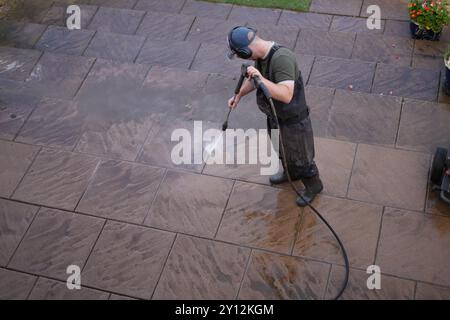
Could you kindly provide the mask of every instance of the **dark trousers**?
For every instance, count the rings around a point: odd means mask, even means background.
[[[279,148],[281,148],[281,144],[283,141],[285,150],[288,169],[290,174],[293,179],[298,179],[312,177],[318,175],[318,169],[314,161],[315,154],[314,139],[311,121],[309,116],[304,119],[296,123],[285,124],[281,123],[280,126],[280,144]],[[276,121],[268,115],[267,120],[267,126],[270,135],[272,129],[277,129]],[[278,153],[281,160],[282,155],[280,151],[276,150]],[[281,134],[283,138],[281,142]]]

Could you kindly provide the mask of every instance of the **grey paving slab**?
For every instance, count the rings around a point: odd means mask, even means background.
[[[383,33],[385,24],[384,20],[381,21],[381,29],[369,29],[367,25],[367,19],[363,18],[352,17],[344,16],[334,16],[330,29],[330,31],[339,32],[346,32],[363,33],[376,34]]]
[[[410,20],[407,4],[402,1],[382,0],[364,0],[360,15],[363,17],[368,17],[371,13],[367,13],[367,8],[371,5],[376,5],[380,7],[383,19],[388,19],[408,21]]]
[[[299,28],[294,26],[271,26],[259,24],[251,24],[251,26],[256,28],[258,36],[265,40],[274,41],[288,48],[293,49],[297,40],[299,32]]]
[[[0,172],[0,177],[2,181],[0,188],[0,195],[4,197],[10,197],[26,172],[39,150],[39,147],[27,145],[6,141],[0,141],[0,147],[1,151],[0,160],[1,167]]]
[[[390,64],[379,64],[377,68],[372,91],[374,93],[399,96],[431,101],[436,101],[438,92],[440,74],[438,70],[417,69],[415,68],[398,66]]]
[[[88,27],[89,29],[107,32],[127,34],[134,34],[136,31],[146,11],[136,10],[122,9],[102,7],[96,13]]]
[[[372,35],[358,34],[356,39],[355,46],[353,51],[352,58],[363,60],[395,64],[396,65],[409,66],[411,62],[412,51],[414,46],[414,41],[403,37],[396,37],[376,35]]]
[[[228,19],[235,20],[241,20],[246,22],[250,24],[266,24],[272,26],[276,24],[281,14],[282,10],[278,9],[264,8],[249,7],[234,5],[228,18]]]
[[[49,26],[36,45],[35,48],[42,51],[49,51],[57,53],[69,54],[76,55],[81,55],[87,47],[89,43],[94,35],[94,31],[90,30],[70,30],[65,27]]]
[[[334,93],[335,89],[331,88],[319,87],[308,85],[305,89],[305,93],[308,105],[311,111],[311,119],[313,127],[313,131],[315,136],[325,137],[327,133],[329,119],[329,115],[334,97]]]
[[[348,193],[348,198],[399,208],[421,211],[424,209],[428,176],[430,156],[427,154],[369,145],[359,144],[357,151]],[[410,187],[405,189],[405,184]]]
[[[383,96],[353,92],[346,90],[337,90],[334,99],[330,114],[330,119],[328,129],[328,136],[351,141],[356,142],[387,145],[394,145],[398,128],[402,99],[397,97]]]
[[[313,0],[310,7],[310,11],[314,12],[323,13],[344,15],[353,16],[358,16],[360,12],[363,0]]]
[[[73,210],[77,204],[88,184],[89,180],[97,166],[98,160],[94,157],[50,149],[42,149],[18,187],[14,193],[13,198],[19,200],[69,210]]]
[[[108,300],[110,293],[84,287],[82,287],[79,289],[69,290],[67,287],[67,283],[48,279],[40,277],[33,288],[29,296],[29,300]]]
[[[409,21],[388,20],[386,20],[384,34],[390,36],[399,36],[409,38],[411,38],[410,26]]]
[[[439,104],[425,101],[406,99],[402,109],[402,113],[397,142],[397,146],[402,148],[420,151],[433,153],[437,147],[446,147],[449,143],[448,138],[450,131],[450,108],[449,104]]]
[[[214,19],[226,19],[230,13],[233,5],[228,4],[214,3],[210,3],[202,1],[187,0],[183,7],[181,13],[190,15],[194,15],[200,17],[208,17]]]
[[[250,253],[249,249],[203,239],[178,235],[153,297],[154,300],[167,299],[234,299],[237,294],[239,288],[239,284],[245,271],[246,262]],[[177,272],[177,270],[182,270],[185,272]]]
[[[79,215],[54,209],[47,209],[41,208],[36,217],[13,257],[10,263],[10,267],[27,272],[50,277],[64,281],[68,280],[66,270],[69,265],[77,265],[83,267],[104,224],[104,220],[97,218]]]
[[[60,98],[70,98],[74,96],[88,73],[95,59],[91,58],[45,52],[35,66],[31,73],[25,80],[25,87],[31,93],[42,96]]]
[[[35,50],[14,48],[4,47],[0,47],[0,77],[13,80],[23,81],[28,77],[36,63],[41,55],[41,52]]]
[[[46,25],[33,23],[24,23],[8,21],[0,21],[0,45],[4,46],[22,48],[32,48],[46,29]]]
[[[179,13],[183,6],[186,0],[138,0],[137,4],[135,5],[134,9],[139,10],[143,10],[151,12],[162,12],[175,13]]]
[[[214,44],[202,43],[191,66],[191,69],[204,72],[225,74],[226,75],[236,76],[239,75],[241,66],[244,61],[239,59],[229,60],[227,57],[228,47],[224,44]]]
[[[79,212],[83,212],[97,216],[135,223],[142,223],[149,209],[164,173],[163,169],[111,160],[109,161],[102,161],[94,175],[93,179],[76,209]]]
[[[213,43],[223,44],[227,45],[227,36],[230,30],[236,26],[245,25],[245,21],[238,21],[214,19],[210,17],[197,17],[190,30],[188,35],[186,39],[191,41]]]
[[[3,300],[25,300],[28,296],[34,285],[36,281],[37,277],[27,274],[0,268],[0,298]]]
[[[145,299],[149,299],[153,292],[163,268],[175,237],[173,233],[126,224],[115,222],[108,222],[103,230],[89,259],[84,270],[84,280],[88,285],[125,295]]]
[[[194,21],[195,17],[187,15],[165,13],[159,12],[147,12],[137,31],[137,34],[153,39],[180,40],[184,40]]]
[[[324,31],[330,30],[329,29],[332,21],[333,15],[328,15],[313,13],[303,13],[288,11],[284,10],[281,15],[278,24],[281,25],[293,26],[303,28],[316,29]]]
[[[295,49],[296,52],[304,54],[336,57],[341,58],[350,58],[351,56],[356,34],[352,33],[334,32],[330,32],[308,29],[301,29],[299,37]]]
[[[69,151],[73,150],[82,132],[84,116],[78,111],[78,102],[66,100],[48,98],[40,101],[32,115],[30,116],[18,135],[16,141],[37,145],[62,148]]]
[[[62,4],[55,3],[55,5],[51,7],[44,17],[41,21],[42,24],[62,26],[60,27],[66,27],[67,23],[67,20],[71,14],[67,14],[67,6],[60,5]],[[80,16],[81,28],[85,29],[91,21],[98,9],[98,7],[93,5],[79,4],[80,12]]]
[[[366,92],[370,92],[372,84],[373,77],[375,70],[375,63],[365,62],[356,60],[321,57],[316,57],[309,81],[309,85],[335,88]]]
[[[116,159],[131,160],[135,159],[145,139],[151,123],[151,100],[142,100],[140,94],[143,81],[150,67],[145,65],[103,60],[97,60],[76,98],[79,103],[79,111],[85,118],[83,132],[75,150],[83,152],[105,156]]]
[[[0,237],[0,247],[1,251],[0,256],[0,266],[6,266],[27,230],[31,223],[38,209],[38,207],[2,199],[0,201],[0,230],[2,230]]]
[[[134,62],[145,41],[145,36],[125,35],[103,32],[97,32],[84,53],[85,56],[113,60],[128,62]]]
[[[192,62],[199,47],[198,42],[186,41],[155,39],[154,40],[148,39],[143,46],[136,60],[137,63],[169,67],[183,68],[188,69]]]
[[[40,99],[40,98],[32,96],[28,96],[25,94],[12,94],[8,92],[0,92],[0,138],[8,140],[13,140],[29,116],[36,106]]]

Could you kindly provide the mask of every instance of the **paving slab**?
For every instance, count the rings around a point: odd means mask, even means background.
[[[310,7],[310,11],[314,12],[323,13],[343,15],[354,16],[358,16],[360,12],[363,0],[313,0]]]
[[[65,27],[49,26],[36,45],[35,48],[42,51],[50,51],[58,53],[77,55],[81,55],[87,47],[91,40],[94,35],[94,31],[90,30],[70,30]]]
[[[337,90],[334,99],[330,114],[328,130],[328,136],[355,142],[389,145],[393,146],[395,143],[398,127],[402,102],[401,98],[387,96],[383,96],[354,92],[346,90]]]
[[[145,41],[145,37],[141,36],[127,35],[122,35],[104,32],[97,32],[84,53],[85,56],[118,61],[130,62],[134,62]]]
[[[72,98],[78,90],[94,62],[94,59],[91,58],[45,52],[35,66],[32,72],[25,80],[25,87],[30,93],[38,96],[42,96],[58,98]]]
[[[430,156],[426,154],[360,144],[358,147],[348,194],[348,198],[401,208],[422,211],[424,208],[426,193]],[[410,186],[405,189],[405,185]]]
[[[188,69],[190,66],[194,58],[199,47],[198,43],[190,41],[184,41],[170,40],[156,39],[154,40],[148,39],[145,43],[137,58],[136,62],[139,63],[160,66]]]
[[[137,10],[121,9],[114,8],[100,7],[99,9],[88,26],[89,29],[93,30],[116,33],[127,34],[134,34],[136,31],[146,11]]]
[[[0,138],[7,140],[13,140],[29,116],[36,106],[40,99],[36,97],[18,93],[17,94],[6,92],[0,92]]]
[[[388,19],[408,21],[410,20],[407,4],[402,1],[382,0],[364,0],[364,2],[361,11],[361,17],[367,17],[373,13],[367,13],[367,8],[371,5],[376,5],[380,7],[381,11],[382,19]]]
[[[310,29],[301,29],[299,37],[295,49],[296,52],[305,54],[336,57],[341,58],[350,58],[351,56],[356,34],[352,33],[319,31]]]
[[[327,136],[328,125],[329,119],[329,115],[333,101],[334,97],[335,89],[308,85],[305,89],[306,100],[311,112],[311,123],[312,121],[314,135],[319,137],[323,137]]]
[[[352,58],[356,59],[386,63],[394,64],[397,66],[409,66],[411,63],[411,59],[414,42],[412,39],[408,39],[404,37],[396,37],[368,34],[358,34],[356,40],[354,49],[352,54]]]
[[[434,286],[429,284],[418,282],[416,292],[415,299],[418,300],[450,300],[450,288],[446,288],[438,286]]]
[[[66,270],[69,265],[77,265],[82,269],[96,240],[104,224],[104,220],[96,218],[78,215],[53,209],[41,208],[32,224],[12,259],[9,266],[15,269],[31,273],[58,279],[64,281],[68,280]]]
[[[402,37],[411,38],[411,34],[409,21],[390,20],[386,20],[384,34],[388,36],[400,36]]]
[[[34,276],[27,274],[0,268],[0,298],[3,300],[26,300],[35,283],[37,278]]]
[[[448,251],[445,249],[450,241],[450,237],[447,231],[450,226],[450,219],[446,217],[442,217],[427,215],[420,213],[397,209],[386,208],[384,213],[383,222],[381,230],[380,241],[376,262],[384,272],[397,276],[415,279],[425,282],[448,286],[450,285],[450,279],[448,271],[450,259]]]
[[[129,163],[112,160],[101,162],[89,186],[77,207],[76,211],[107,218],[135,223],[142,223],[149,209],[164,174],[164,169]]]
[[[105,226],[95,246],[83,272],[84,280],[87,285],[121,294],[144,299],[149,299],[153,292],[165,263],[175,237],[172,233],[132,225],[108,221]]]
[[[214,3],[210,3],[202,1],[187,0],[183,7],[181,13],[190,15],[194,15],[198,17],[206,17],[214,19],[220,19],[224,20],[228,17],[232,9],[232,5],[228,4]]]
[[[288,11],[284,10],[281,15],[278,24],[288,26],[293,26],[301,28],[316,29],[324,31],[328,31],[330,27],[333,17],[332,15],[328,15],[313,13],[308,13],[310,12],[303,13]]]
[[[0,266],[6,266],[30,225],[38,209],[38,207],[2,199],[0,199],[0,229],[3,231],[0,235],[0,247],[1,251],[0,256]]]
[[[174,14],[158,12],[147,12],[136,33],[136,34],[147,37],[150,39],[182,40],[184,40],[186,37],[194,21],[195,17],[193,16],[178,14]]]
[[[257,248],[265,249],[282,253],[289,254],[295,238],[300,211],[295,204],[295,197],[290,191],[282,189],[276,189],[266,186],[257,185],[240,182],[236,182],[234,189],[229,201],[217,235],[217,239]]]
[[[187,40],[199,43],[215,43],[220,44],[227,45],[227,37],[230,30],[235,27],[241,25],[245,25],[245,21],[241,20],[224,20],[216,19],[209,17],[197,17],[194,22],[186,38]]]
[[[157,228],[205,237],[213,238],[216,232],[230,193],[233,185],[233,181],[214,177],[210,177],[189,173],[169,171],[165,177],[146,219],[145,224]]]
[[[425,152],[434,153],[437,147],[448,147],[449,142],[448,138],[450,134],[450,106],[447,104],[442,104],[410,99],[406,99],[403,106],[397,142],[397,146],[406,149],[421,151]]]
[[[384,20],[381,21],[381,29],[369,29],[367,25],[367,19],[363,18],[350,17],[346,16],[334,16],[330,29],[330,31],[337,32],[346,32],[359,33],[378,34],[383,33],[385,24]]]
[[[35,65],[41,55],[41,51],[26,49],[4,47],[0,47],[0,77],[12,80],[23,81],[29,76],[31,71]]]
[[[350,265],[355,267],[364,268],[372,264],[375,258],[378,237],[382,214],[382,206],[370,204],[326,196],[321,196],[314,202],[315,206],[331,224],[340,237],[348,253]],[[321,260],[339,264],[343,263],[340,248],[328,229],[309,208],[305,210],[298,233],[293,253],[296,256]]]
[[[271,41],[275,41],[275,42],[292,50],[296,43],[298,35],[300,30],[299,27],[291,26],[270,26],[265,24],[260,23],[250,24],[250,26],[256,28],[258,36],[265,40]]]
[[[41,21],[42,24],[50,25],[54,25],[64,27],[66,27],[67,23],[67,20],[69,17],[71,15],[66,13],[67,5],[65,6],[60,3],[55,3],[47,12]],[[83,30],[88,26],[99,7],[93,5],[79,4],[80,12],[80,25]]]
[[[263,24],[271,26],[275,25],[280,17],[282,10],[278,9],[266,8],[259,8],[234,5],[228,18],[228,19],[235,20],[241,20],[246,22],[250,24],[250,25],[255,24]]]
[[[36,283],[29,297],[29,300],[108,300],[110,294],[106,292],[84,287],[76,290],[68,290],[66,283],[40,277]]]
[[[235,299],[239,288],[239,284],[243,276],[250,252],[248,249],[218,242],[182,235],[178,235],[153,297],[154,300],[169,299],[209,299],[213,300],[226,299]]]
[[[151,101],[142,100],[140,94],[142,84],[149,69],[149,66],[137,64],[117,62],[105,60],[97,60],[94,66],[85,81],[77,97],[79,113],[85,118],[83,132],[75,150],[82,152],[100,155],[115,159],[134,160],[143,144],[152,121]]]
[[[0,186],[0,195],[4,197],[10,197],[26,172],[40,148],[36,146],[27,145],[6,141],[0,141],[0,151],[1,149],[0,158],[0,176],[2,183]]]
[[[308,84],[310,85],[317,86],[351,90],[363,92],[370,92],[376,65],[375,63],[365,62],[356,60],[344,59],[340,59],[328,57],[316,57],[311,73]]]
[[[89,180],[93,173],[98,162],[96,158],[88,156],[50,149],[42,149],[38,155],[17,189],[12,198],[24,201],[69,210],[73,210],[77,204],[88,184]]]
[[[175,13],[179,13],[183,6],[186,0],[138,0],[134,8],[134,9],[138,10],[142,10],[150,12],[162,12]]]
[[[75,146],[82,132],[83,117],[79,113],[77,107],[77,102],[72,101],[48,98],[39,102],[36,109],[27,121],[16,138],[16,141],[32,144],[63,148],[71,151]]]
[[[240,67],[244,61],[240,59],[236,59],[230,60],[227,57],[228,49],[226,44],[218,44],[202,43],[199,49],[191,66],[191,69],[194,70],[211,73],[216,73],[233,76],[239,76],[240,72]]]
[[[27,49],[31,49],[38,40],[45,30],[46,30],[47,26],[42,24],[6,21],[0,21],[0,45],[2,46],[22,48]]]
[[[293,257],[280,255],[269,253],[254,251],[251,258],[239,295],[238,299],[255,300],[313,300],[322,299],[325,290],[327,277],[330,269],[330,265],[324,263],[309,261]]]
[[[439,70],[420,69],[404,66],[400,66],[389,64],[378,64],[373,85],[372,92],[387,95],[391,95],[430,101],[436,101],[437,99],[439,86]]]
[[[408,280],[387,275],[381,273],[381,288],[376,290],[369,290],[367,287],[367,283],[368,275],[366,271],[350,268],[349,283],[340,300],[411,300],[414,298],[415,282],[411,280]],[[330,299],[336,296],[341,286],[346,272],[342,266],[333,265],[327,291],[326,299]]]

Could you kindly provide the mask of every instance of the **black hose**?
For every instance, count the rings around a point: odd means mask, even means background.
[[[338,300],[342,295],[346,288],[348,284],[349,276],[349,262],[347,253],[345,248],[341,240],[333,228],[317,209],[308,201],[307,201],[298,190],[293,182],[288,169],[284,144],[283,136],[281,130],[279,132],[279,133],[282,156],[283,165],[290,185],[295,192],[307,205],[320,219],[327,227],[331,232],[337,241],[341,249],[341,250],[345,264],[345,278],[342,286],[340,290],[333,300]],[[278,130],[280,126],[273,100],[264,84],[258,79],[255,79],[255,86],[260,87],[268,99],[270,103],[271,110],[274,117]]]

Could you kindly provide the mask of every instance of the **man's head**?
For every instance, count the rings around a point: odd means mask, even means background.
[[[249,27],[241,26],[237,26],[230,31],[228,35],[228,44],[230,51],[228,56],[231,60],[236,54],[239,58],[246,59],[250,59],[255,60],[259,58],[259,50],[260,45],[258,45],[262,40],[256,34],[257,30]]]

